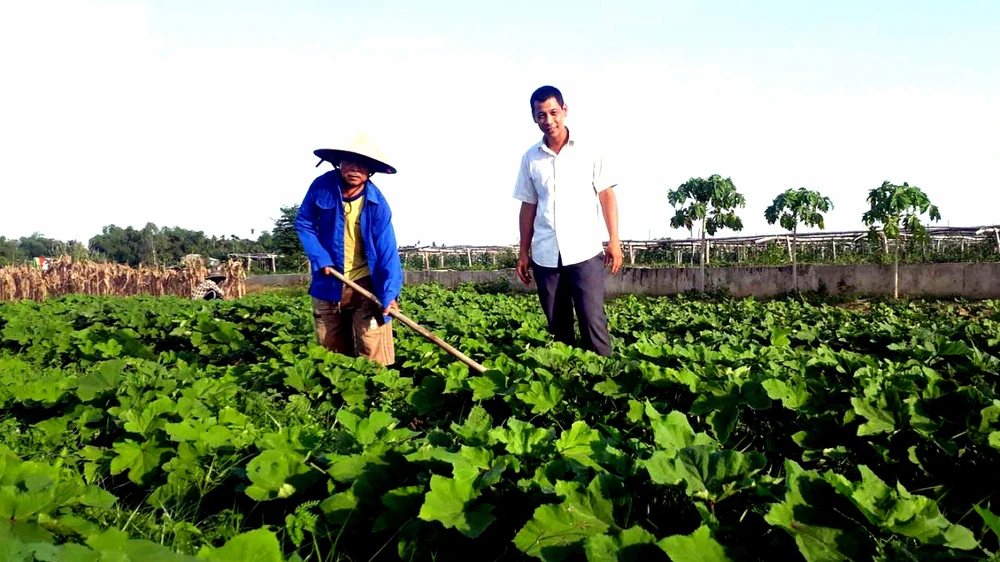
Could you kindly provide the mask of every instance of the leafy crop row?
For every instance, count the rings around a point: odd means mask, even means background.
[[[426,286],[405,288],[404,310],[489,368],[481,377],[406,329],[397,331],[397,364],[394,370],[329,353],[314,345],[307,298],[257,295],[236,301],[197,302],[174,299],[73,297],[0,306],[0,560],[520,560],[950,560],[995,558],[1000,522],[991,503],[1000,487],[1000,399],[997,388],[1000,347],[1000,304],[892,303],[858,309],[782,301],[623,298],[608,305],[616,354],[608,359],[550,342],[533,298]]]

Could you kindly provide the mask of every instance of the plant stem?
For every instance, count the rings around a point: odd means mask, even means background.
[[[898,280],[899,282],[898,267],[899,263],[898,252],[899,247],[898,240],[898,234],[897,237],[894,241],[894,299],[898,300]]]
[[[796,294],[799,294],[797,266],[797,221],[793,227],[792,236],[792,256],[793,278],[793,287]]]
[[[700,268],[699,291],[703,293],[705,291],[706,255],[707,246],[705,229],[706,219],[702,217],[701,224],[701,241],[700,264]]]

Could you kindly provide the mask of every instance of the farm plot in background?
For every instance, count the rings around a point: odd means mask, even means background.
[[[208,303],[171,298],[74,296],[0,306],[0,558],[7,560],[97,559],[97,551],[124,560],[243,560],[250,551],[260,560],[455,560],[475,556],[491,560],[988,560],[997,550],[1000,443],[1000,398],[996,397],[1000,350],[999,303],[873,303],[863,308],[747,300],[621,299],[608,305],[616,357],[607,359],[549,343],[535,298],[418,286],[404,288],[403,311],[491,369],[480,377],[404,327],[397,330],[398,364],[394,370],[328,353],[314,345],[307,297],[265,295]]]
[[[206,277],[208,270],[201,259],[186,260],[183,268],[168,268],[160,266],[142,266],[134,268],[127,265],[74,260],[68,257],[47,261],[45,270],[29,266],[14,266],[0,267],[0,301],[36,300],[73,294],[128,296],[142,295],[187,297]],[[226,298],[238,298],[246,295],[246,276],[241,263],[237,261],[228,261],[220,268],[227,278],[225,284]]]

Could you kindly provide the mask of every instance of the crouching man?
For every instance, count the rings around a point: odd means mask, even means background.
[[[225,299],[225,293],[222,287],[227,278],[225,274],[217,268],[210,271],[207,277],[192,291],[191,298],[197,300],[208,300]]]

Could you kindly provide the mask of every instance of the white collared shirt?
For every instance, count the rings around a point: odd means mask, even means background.
[[[543,140],[533,146],[523,155],[513,197],[523,202],[537,205],[531,249],[533,261],[543,267],[557,267],[560,257],[563,265],[571,265],[591,259],[603,251],[603,242],[609,237],[598,194],[616,184],[605,178],[603,158],[599,150],[585,142],[578,142],[571,136],[558,155],[546,146]]]

